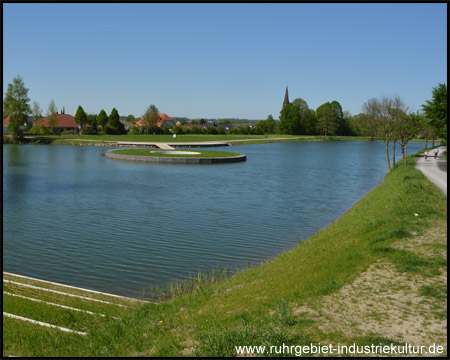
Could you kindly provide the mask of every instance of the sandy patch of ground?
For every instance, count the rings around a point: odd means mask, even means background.
[[[367,336],[387,338],[416,346],[421,345],[428,346],[434,344],[443,346],[447,352],[447,276],[446,267],[442,266],[439,270],[441,274],[433,276],[426,276],[416,273],[398,271],[396,265],[384,259],[372,265],[351,284],[345,286],[338,292],[332,295],[323,297],[318,305],[311,308],[307,306],[300,307],[295,310],[296,314],[306,314],[315,319],[318,329],[326,334],[333,332],[341,334],[346,337],[358,337]],[[447,224],[432,229],[422,236],[418,236],[396,242],[393,247],[414,252],[419,256],[429,259],[438,256],[447,259],[446,241],[447,237]],[[441,290],[441,296],[424,295],[423,287]]]

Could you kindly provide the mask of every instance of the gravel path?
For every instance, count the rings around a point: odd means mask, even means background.
[[[442,165],[446,164],[446,160],[442,156],[444,151],[446,151],[446,147],[439,147],[439,154],[437,159],[434,159],[434,149],[427,152],[429,155],[426,161],[424,157],[419,157],[416,161],[416,168],[423,172],[427,178],[443,191],[447,197],[447,171]]]

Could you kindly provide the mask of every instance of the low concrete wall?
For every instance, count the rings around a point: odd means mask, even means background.
[[[165,143],[157,142],[117,142],[117,146],[122,147],[160,147],[159,144],[165,144],[171,147],[176,148],[184,148],[207,147],[222,147],[231,146],[229,143],[217,141],[212,141],[208,142],[189,142],[181,143],[183,142],[174,143],[169,142]]]
[[[170,157],[148,156],[144,156],[130,155],[120,154],[113,152],[115,150],[109,150],[104,154],[108,158],[117,160],[134,161],[153,163],[174,164],[210,164],[229,163],[246,161],[246,155],[244,154],[232,157],[203,158],[179,157]]]

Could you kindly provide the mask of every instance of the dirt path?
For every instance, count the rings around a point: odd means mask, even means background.
[[[427,178],[443,191],[447,197],[447,171],[444,171],[443,166],[446,162],[442,155],[446,151],[446,147],[439,147],[439,155],[437,159],[434,159],[434,150],[427,151],[429,155],[427,160],[423,157],[418,158],[416,162],[416,168],[423,172]]]
[[[311,306],[303,306],[296,309],[295,313],[299,315],[303,314],[317,320],[319,333],[336,333],[348,338],[369,337],[374,339],[382,338],[409,344],[416,346],[421,345],[428,346],[434,344],[442,346],[447,350],[447,273],[444,265],[436,269],[434,273],[402,271],[393,263],[387,260],[380,260],[372,265],[350,284],[345,286],[338,292],[329,296],[324,296],[319,303]],[[443,222],[422,235],[398,241],[394,244],[394,248],[411,252],[430,261],[443,260],[447,258],[446,240],[447,236],[447,224]]]

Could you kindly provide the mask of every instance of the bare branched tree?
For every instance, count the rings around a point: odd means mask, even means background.
[[[389,155],[389,143],[393,142],[393,166],[395,166],[395,145],[397,141],[401,145],[403,158],[406,156],[406,145],[411,138],[416,134],[417,128],[415,119],[408,114],[408,108],[398,95],[393,97],[382,97],[369,99],[363,106],[363,110],[366,118],[377,130],[378,136],[385,144],[388,171],[391,171],[391,167]]]
[[[369,99],[363,106],[363,110],[366,115],[370,118],[370,121],[377,124],[376,126],[378,135],[382,140],[385,144],[388,172],[390,172],[391,168],[389,154],[389,144],[393,139],[393,125],[388,110],[390,107],[391,99],[385,97],[379,99],[375,98]]]

